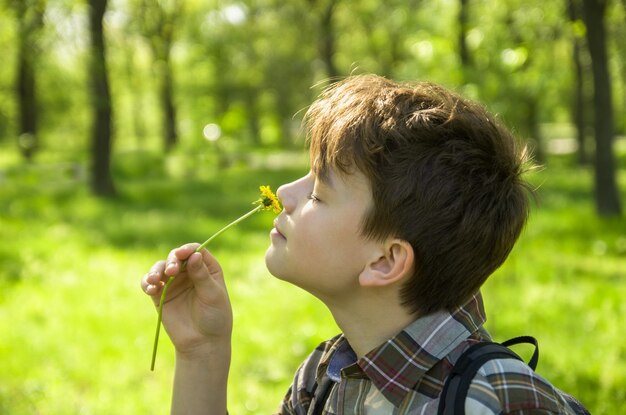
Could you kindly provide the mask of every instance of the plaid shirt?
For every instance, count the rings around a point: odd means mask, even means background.
[[[477,294],[464,305],[451,312],[440,312],[417,319],[398,334],[358,360],[343,334],[339,335],[319,345],[298,369],[291,387],[276,413],[283,414],[312,415],[316,400],[324,401],[323,395],[328,396],[321,414],[386,414],[437,414],[440,393],[454,363],[464,350],[476,342],[490,340],[489,335],[482,327],[486,319],[480,294]],[[511,359],[497,359],[487,363],[479,370],[470,387],[466,401],[466,414],[569,414],[573,413],[562,397],[561,392],[522,362]]]

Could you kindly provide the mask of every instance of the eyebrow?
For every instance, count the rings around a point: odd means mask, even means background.
[[[319,170],[316,174],[314,171],[315,178],[319,180],[320,183],[326,187],[330,188],[331,190],[335,190],[333,179],[330,174],[331,173],[327,170],[323,172]]]

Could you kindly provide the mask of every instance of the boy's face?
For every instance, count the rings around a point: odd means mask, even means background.
[[[331,171],[328,180],[322,181],[311,173],[293,182],[279,187],[277,194],[283,205],[283,211],[274,222],[275,228],[270,232],[271,244],[266,253],[266,263],[269,270],[274,276],[297,285],[324,300],[329,300],[346,298],[358,285],[358,277],[368,262],[379,252],[377,243],[360,235],[361,220],[373,203],[369,182],[363,174],[357,170],[351,175],[339,175]]]

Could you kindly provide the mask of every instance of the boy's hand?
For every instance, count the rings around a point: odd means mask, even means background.
[[[211,353],[216,344],[230,341],[232,329],[232,311],[221,268],[216,259],[206,250],[195,253],[195,249],[200,245],[195,243],[185,245],[170,252],[167,261],[158,261],[142,279],[141,286],[144,292],[152,297],[154,304],[158,307],[163,288],[170,276],[176,277],[167,291],[163,309],[162,322],[179,356],[183,356],[189,359],[204,358],[206,353]],[[187,260],[186,267],[182,264]]]

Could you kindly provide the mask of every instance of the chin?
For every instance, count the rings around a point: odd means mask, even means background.
[[[280,280],[290,282],[291,280],[289,270],[285,268],[286,263],[284,259],[280,257],[279,253],[271,246],[267,250],[265,256],[265,264],[267,269],[271,275]]]
[[[271,244],[266,251],[265,256],[265,263],[266,267],[271,274],[275,277],[280,278],[280,268],[278,258],[276,258],[276,253],[274,248]]]

